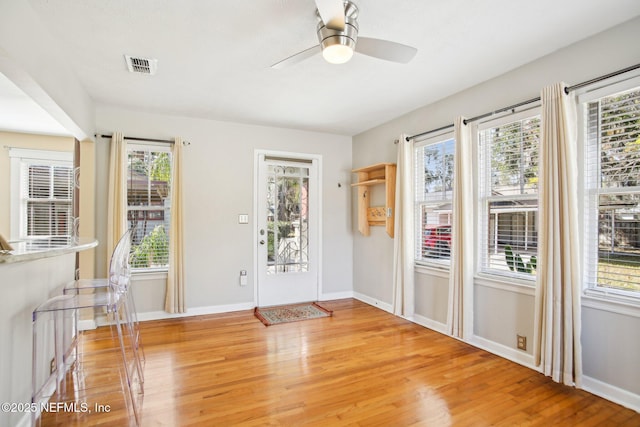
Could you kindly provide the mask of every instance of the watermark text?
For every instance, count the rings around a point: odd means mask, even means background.
[[[111,412],[111,406],[108,404],[81,402],[71,401],[73,402],[44,402],[40,403],[14,402],[4,402],[0,404],[0,411],[6,413],[30,413],[34,412],[47,413],[59,413],[63,412],[68,413],[106,413]]]

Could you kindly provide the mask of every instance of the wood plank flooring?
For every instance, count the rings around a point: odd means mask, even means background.
[[[323,426],[525,426],[640,426],[640,414],[580,390],[560,385],[529,369],[394,316],[356,300],[348,299],[321,303],[335,312],[332,317],[266,327],[249,311],[141,323],[141,330],[146,352],[145,391],[142,412],[142,426],[295,426],[300,425]],[[95,403],[113,405],[109,414],[47,414],[42,425],[127,425],[126,411],[122,402],[88,401],[91,406]]]

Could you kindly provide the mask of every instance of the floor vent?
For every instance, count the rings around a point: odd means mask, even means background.
[[[138,73],[154,75],[157,70],[157,59],[152,59],[142,58],[125,55],[127,66],[129,71],[134,73]]]

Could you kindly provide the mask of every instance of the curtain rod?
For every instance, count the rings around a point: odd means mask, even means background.
[[[582,82],[572,86],[565,87],[565,93],[568,94],[572,91],[622,74],[635,70],[640,68],[640,64],[636,64],[626,68]],[[540,101],[541,97],[537,97],[519,103],[477,116],[464,120],[464,124],[466,124],[497,114],[511,110],[526,105]],[[406,142],[411,139],[454,127],[454,124],[450,124],[445,126],[416,134],[415,135],[406,137]]]
[[[157,139],[149,138],[131,137],[127,136],[123,136],[123,139],[127,140],[138,141],[150,142],[167,143],[172,144],[176,141],[171,140]],[[112,135],[100,134],[102,135],[95,135],[103,138],[110,139],[112,138]],[[183,145],[191,145],[191,143],[187,141],[183,141]]]

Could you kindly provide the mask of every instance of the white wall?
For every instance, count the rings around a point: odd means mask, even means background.
[[[471,117],[539,96],[542,87],[562,80],[571,85],[636,64],[640,62],[640,45],[629,40],[640,40],[640,17],[549,55],[489,81],[467,89],[440,101],[426,106],[354,137],[353,146],[354,167],[380,162],[395,162],[396,156],[393,142],[403,132],[411,135],[453,123],[454,118],[459,115]],[[623,314],[611,312],[611,307],[590,307],[583,309],[583,334],[582,339],[584,359],[585,387],[596,393],[640,410],[640,366],[637,362],[640,350],[637,338],[640,325],[640,310],[630,310]],[[474,344],[529,366],[533,363],[531,349],[533,338],[533,290],[504,284],[477,281],[474,285],[474,306],[466,312],[474,318]],[[392,294],[392,263],[393,241],[381,233],[373,233],[370,237],[354,236],[354,289],[356,294],[377,302],[381,306],[390,306]],[[441,331],[446,320],[447,294],[445,286],[446,279],[422,269],[416,273],[416,321]],[[516,334],[527,335],[530,348],[525,352],[516,349]],[[624,350],[625,356],[620,357],[620,349]],[[448,64],[433,64],[440,67]]]
[[[322,186],[323,192],[322,233],[322,299],[352,296],[352,239],[350,221],[350,203],[351,137],[232,123],[135,112],[100,106],[96,112],[98,134],[110,134],[114,131],[121,131],[127,136],[169,139],[180,136],[192,144],[184,148],[184,169],[186,305],[191,314],[251,308],[254,304],[254,220],[253,216],[254,150],[261,149],[318,154],[322,156]],[[137,278],[134,284],[136,302],[142,318],[161,317],[167,314],[163,312],[165,285],[164,277]],[[103,139],[96,142],[97,200],[98,240],[104,241],[106,219],[105,215],[107,187],[108,140]],[[239,270],[248,270],[249,286],[239,287]],[[238,214],[250,214],[249,225],[238,224]],[[105,271],[105,262],[98,262],[98,270],[101,276]],[[98,252],[101,259],[105,259],[104,248],[100,247]]]

